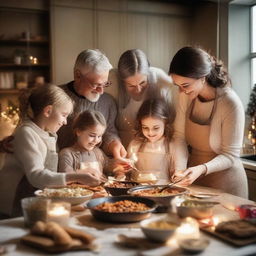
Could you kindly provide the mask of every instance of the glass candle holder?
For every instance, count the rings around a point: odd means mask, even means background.
[[[21,200],[22,209],[24,218],[24,223],[26,227],[31,227],[38,221],[46,221],[47,217],[47,210],[49,203],[50,205],[51,200],[49,199],[37,197],[29,197]]]
[[[48,222],[52,221],[64,226],[67,225],[68,225],[69,221],[71,208],[71,204],[67,202],[52,202],[48,205],[47,210],[47,222]]]
[[[178,241],[188,239],[196,239],[200,238],[199,224],[198,223],[196,220],[190,217],[188,217],[184,219],[179,227],[177,228],[176,233],[176,237]]]

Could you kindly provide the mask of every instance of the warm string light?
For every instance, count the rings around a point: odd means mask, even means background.
[[[4,121],[9,122],[10,122],[14,125],[17,125],[19,120],[18,113],[19,115],[19,108],[11,106],[7,106],[5,111],[0,112],[1,119]]]

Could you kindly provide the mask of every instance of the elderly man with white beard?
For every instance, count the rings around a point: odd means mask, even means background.
[[[64,90],[74,101],[74,110],[72,115],[68,118],[67,125],[61,128],[58,133],[58,144],[60,149],[70,146],[74,143],[75,136],[72,133],[72,121],[78,114],[86,110],[91,110],[89,109],[100,111],[104,116],[107,122],[107,128],[103,138],[103,149],[107,154],[111,154],[116,158],[126,157],[126,151],[119,138],[115,124],[117,113],[117,107],[114,98],[109,94],[104,92],[104,89],[112,84],[108,81],[109,71],[112,67],[107,57],[103,53],[98,50],[93,50],[89,49],[81,52],[77,58],[74,67],[74,79],[75,80],[61,86]]]

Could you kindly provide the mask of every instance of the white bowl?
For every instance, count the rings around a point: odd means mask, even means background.
[[[35,195],[41,197],[48,198],[55,201],[61,201],[68,202],[72,205],[76,205],[81,204],[85,202],[91,198],[93,196],[94,192],[90,190],[86,189],[84,189],[84,190],[89,193],[83,196],[56,196],[44,195],[44,191],[42,190],[38,190],[34,192]],[[58,189],[57,187],[56,189]],[[54,188],[53,189],[54,191]]]
[[[170,223],[166,218],[162,217],[154,217],[156,218],[152,218],[144,220],[140,222],[140,226],[142,231],[145,235],[148,238],[156,242],[165,242],[170,238],[171,238],[175,231],[178,226],[178,224],[172,223],[170,224],[173,224],[173,227],[163,228],[153,227],[149,227],[150,224],[154,223],[163,222],[161,221],[165,222]]]

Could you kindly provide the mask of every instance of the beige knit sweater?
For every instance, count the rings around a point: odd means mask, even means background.
[[[5,162],[3,167],[0,171],[0,212],[8,215],[12,213],[13,208],[13,204],[19,184],[24,176],[25,174],[29,183],[35,188],[43,188],[52,185],[66,185],[65,174],[61,173],[57,173],[57,157],[52,157],[50,160],[47,155],[47,151],[52,156],[57,156],[56,149],[56,135],[52,135],[38,127],[36,124],[31,121],[27,121],[20,126],[16,131],[14,137],[14,153],[6,156]],[[51,166],[52,168],[48,170],[47,166]]]
[[[245,119],[243,106],[238,96],[230,87],[226,88],[217,88],[217,106],[211,123],[209,143],[212,149],[217,155],[217,156],[210,161],[206,163],[207,169],[207,174],[227,169],[233,166],[234,162],[239,159],[240,154],[240,150],[242,146],[244,131],[244,125]],[[175,132],[174,136],[176,145],[175,170],[181,170],[186,169],[187,161],[188,157],[187,146],[185,139],[185,122],[187,110],[191,103],[191,100],[183,93],[179,93],[179,103],[177,107],[177,114],[175,122]]]

